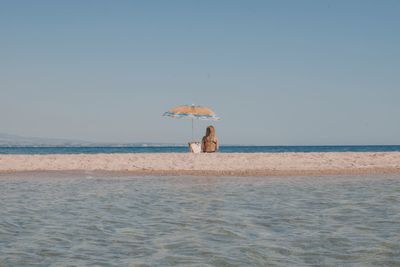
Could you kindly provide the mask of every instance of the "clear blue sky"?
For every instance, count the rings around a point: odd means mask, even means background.
[[[30,136],[80,139],[93,141],[136,142],[186,142],[190,135],[190,121],[164,118],[160,115],[174,105],[189,103],[211,106],[223,119],[215,124],[221,143],[238,144],[288,145],[346,144],[400,144],[400,1],[393,0],[281,1],[199,1],[104,1],[96,0],[40,1],[0,0],[0,132]],[[196,134],[199,139],[208,123],[199,122]]]

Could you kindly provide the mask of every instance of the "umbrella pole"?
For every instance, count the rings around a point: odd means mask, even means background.
[[[193,139],[194,125],[194,121],[195,120],[191,119],[192,123],[192,139],[191,137],[192,141],[191,139],[192,142],[194,138]]]

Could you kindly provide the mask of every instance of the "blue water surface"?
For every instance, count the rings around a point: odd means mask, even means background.
[[[89,146],[85,147],[81,146],[77,147],[27,147],[0,147],[0,154],[77,154],[120,153],[186,153],[189,149],[184,146],[103,146]],[[272,153],[295,152],[366,152],[387,152],[400,151],[400,145],[356,145],[358,146],[350,145],[345,146],[220,146],[220,153]]]
[[[400,266],[400,175],[297,177],[146,177],[112,174],[54,172],[0,174],[0,267],[61,266],[161,266],[225,267],[260,266],[363,266]]]

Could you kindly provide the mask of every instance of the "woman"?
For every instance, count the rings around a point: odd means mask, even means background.
[[[219,148],[219,144],[218,139],[215,134],[215,128],[212,126],[208,126],[206,130],[206,134],[203,138],[202,140],[202,144],[201,149],[202,147],[202,152],[209,153],[216,152]]]

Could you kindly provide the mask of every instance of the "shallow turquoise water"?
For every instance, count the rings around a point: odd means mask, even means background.
[[[400,266],[400,175],[325,177],[234,178],[180,177],[110,177],[95,174],[25,173],[0,176],[0,266]]]

